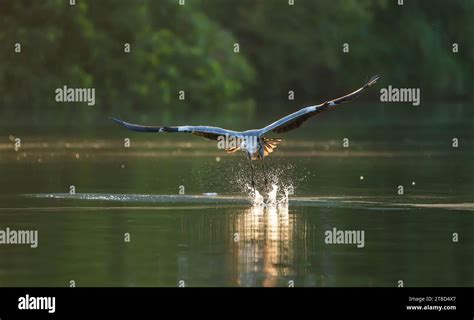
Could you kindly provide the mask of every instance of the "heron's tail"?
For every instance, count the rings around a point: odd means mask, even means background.
[[[267,156],[275,150],[273,149],[276,149],[278,145],[282,140],[283,139],[269,138],[264,138],[266,137],[262,138],[264,146],[264,154],[265,158]]]

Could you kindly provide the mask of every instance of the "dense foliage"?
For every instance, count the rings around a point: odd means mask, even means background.
[[[473,93],[474,25],[474,1],[406,1],[402,7],[396,1],[342,0],[318,1],[298,0],[290,7],[287,0],[187,0],[184,6],[178,4],[178,0],[119,0],[76,0],[76,5],[71,6],[68,0],[48,0],[42,1],[10,0],[0,2],[0,78],[1,114],[7,118],[27,113],[36,120],[49,113],[59,114],[69,119],[97,119],[109,114],[159,115],[165,122],[175,118],[218,115],[228,118],[242,118],[256,113],[256,102],[260,111],[272,107],[272,101],[285,100],[288,90],[294,90],[299,101],[303,102],[324,99],[353,87],[375,72],[383,75],[383,84],[407,87],[421,87],[425,97],[466,99]],[[65,85],[72,87],[96,87],[96,105],[92,113],[88,107],[68,108],[54,102],[54,90]],[[185,91],[185,100],[178,100],[179,90]],[[21,53],[15,53],[15,43],[21,43]],[[453,42],[458,44],[460,52],[453,52]],[[124,52],[125,43],[130,43],[130,53]],[[239,43],[239,53],[234,52],[234,43]],[[342,51],[345,43],[349,44],[349,52]]]

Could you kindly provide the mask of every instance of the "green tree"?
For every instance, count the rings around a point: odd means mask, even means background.
[[[253,82],[254,72],[244,57],[233,52],[234,37],[222,29],[193,6],[179,6],[177,1],[76,1],[76,6],[70,6],[68,1],[54,0],[33,2],[21,1],[1,2],[0,41],[5,45],[0,52],[0,82],[1,108],[12,117],[21,113],[25,109],[32,113],[33,118],[40,122],[43,113],[59,113],[69,120],[85,120],[95,117],[103,117],[111,113],[122,115],[157,115],[167,122],[174,116],[185,115],[190,112],[220,113],[227,116],[252,113],[253,101],[245,96],[246,86]],[[93,112],[87,107],[67,108],[54,102],[55,89],[64,85],[71,87],[96,87],[96,107],[102,112]],[[14,53],[13,48],[16,41],[22,44],[22,54]],[[182,101],[178,100],[179,90],[184,90],[186,99]],[[130,43],[131,53],[124,53],[124,43]]]

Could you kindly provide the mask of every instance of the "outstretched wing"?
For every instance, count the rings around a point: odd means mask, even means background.
[[[355,91],[346,95],[333,100],[327,101],[321,104],[313,106],[306,107],[298,111],[284,117],[263,128],[262,130],[263,134],[270,132],[281,133],[287,132],[291,130],[295,129],[301,126],[306,120],[315,115],[324,111],[327,111],[340,104],[351,101],[358,97],[361,93],[371,86],[376,83],[379,78],[379,75],[374,76],[368,81],[362,87]]]
[[[239,132],[224,129],[216,127],[204,126],[173,126],[169,127],[161,126],[146,126],[135,124],[130,123],[114,118],[110,118],[115,122],[119,124],[132,131],[141,132],[159,132],[157,133],[166,132],[180,132],[189,133],[209,139],[214,140],[218,140],[218,137],[223,136],[233,136],[238,137],[240,136]]]

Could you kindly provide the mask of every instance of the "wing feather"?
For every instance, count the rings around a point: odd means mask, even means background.
[[[327,101],[319,105],[311,106],[303,108],[298,111],[284,117],[276,121],[262,129],[263,134],[267,133],[271,131],[278,134],[287,132],[295,129],[299,127],[307,120],[311,117],[322,112],[329,110],[338,105],[347,102],[351,101],[355,99],[364,91],[371,86],[376,83],[380,76],[376,75],[366,82],[362,87],[355,91],[344,96],[337,98],[333,100]]]
[[[119,124],[132,131],[141,132],[159,132],[157,133],[166,132],[178,132],[191,133],[197,136],[203,137],[207,139],[216,140],[221,136],[233,136],[237,137],[241,135],[239,132],[234,131],[216,127],[206,126],[173,126],[169,127],[163,126],[147,126],[129,123],[115,118],[110,118],[115,122]]]

